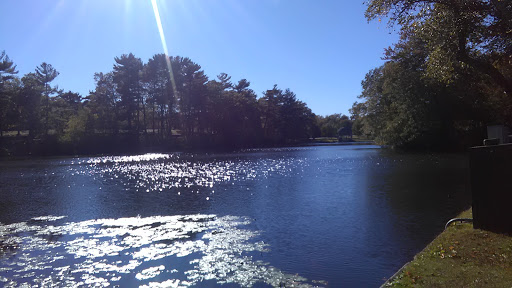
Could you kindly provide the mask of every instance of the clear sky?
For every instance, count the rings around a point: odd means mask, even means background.
[[[169,54],[188,57],[202,67],[211,80],[222,72],[229,74],[235,82],[244,77],[251,82],[251,87],[258,95],[277,84],[281,88],[289,88],[317,114],[322,115],[337,113],[348,114],[348,110],[361,92],[361,81],[369,70],[382,64],[383,50],[399,38],[387,28],[385,23],[374,22],[368,23],[364,17],[365,6],[361,0],[157,0]],[[77,92],[84,96],[94,89],[93,73],[98,72],[108,72],[112,70],[114,57],[131,52],[145,62],[155,54],[164,53],[150,0],[0,0],[0,51],[4,50],[15,63],[21,75],[32,71],[43,62],[51,63],[60,73],[55,82],[62,89]]]

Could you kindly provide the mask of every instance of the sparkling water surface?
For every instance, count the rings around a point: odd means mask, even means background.
[[[397,154],[374,146],[320,146],[314,147],[259,149],[227,153],[196,154],[182,153],[5,161],[0,164],[0,286],[12,287],[27,286],[212,287],[348,287],[377,286],[409,260],[441,231],[445,222],[470,204],[467,183],[467,161],[464,155]]]

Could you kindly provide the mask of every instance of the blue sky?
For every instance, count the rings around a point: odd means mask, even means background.
[[[397,41],[398,37],[384,23],[374,22],[368,23],[364,17],[365,5],[359,0],[157,0],[169,54],[188,57],[201,66],[210,79],[224,71],[236,81],[245,78],[251,82],[251,88],[259,94],[277,84],[281,88],[289,88],[317,114],[322,115],[337,113],[348,114],[348,110],[361,92],[361,81],[369,70],[382,64],[383,49]],[[77,92],[85,96],[94,88],[93,73],[98,72],[110,72],[114,63],[114,57],[132,52],[145,62],[156,53],[164,53],[150,0],[1,0],[0,5],[0,51],[4,50],[15,63],[21,75],[32,71],[43,62],[51,63],[60,73],[55,82],[62,89]]]

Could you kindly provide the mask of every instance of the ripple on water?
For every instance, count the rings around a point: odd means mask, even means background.
[[[250,223],[249,219],[243,217],[206,215],[136,217],[113,219],[98,219],[79,222],[63,223],[62,217],[52,216],[38,217],[29,221],[5,225],[0,224],[0,283],[5,287],[30,286],[108,286],[112,284],[121,285],[136,282],[143,287],[186,287],[198,285],[204,281],[212,280],[219,284],[233,283],[246,287],[262,282],[274,286],[312,287],[317,285],[298,275],[286,274],[267,263],[254,259],[257,255],[268,251],[268,245],[256,239],[259,233],[245,228]]]
[[[292,174],[293,169],[303,170],[309,163],[303,158],[285,157],[271,159],[267,158],[233,159],[221,160],[208,158],[202,159],[195,158],[188,154],[145,154],[134,156],[113,156],[92,158],[86,161],[78,162],[87,166],[71,166],[72,174],[88,174],[97,175],[105,179],[118,180],[128,189],[135,189],[146,192],[161,191],[165,189],[179,188],[194,189],[202,187],[211,188],[216,184],[222,182],[232,182],[246,180],[253,180],[271,175],[287,176]]]

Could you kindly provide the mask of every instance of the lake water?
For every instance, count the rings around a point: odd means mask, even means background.
[[[250,150],[232,153],[193,154],[183,153],[81,158],[69,158],[0,162],[0,286],[48,286],[191,287],[241,287],[293,286],[298,287],[368,287],[380,285],[443,230],[445,222],[470,205],[467,183],[467,161],[464,155],[399,154],[373,146],[325,146]]]

